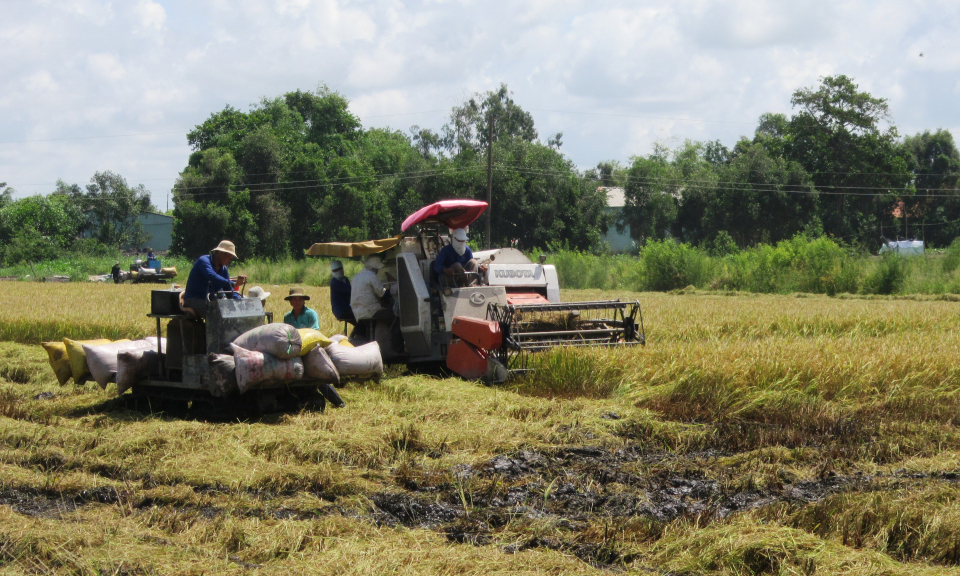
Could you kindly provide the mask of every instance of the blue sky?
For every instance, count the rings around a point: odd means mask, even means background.
[[[846,73],[875,96],[887,98],[901,135],[939,128],[960,131],[960,41],[960,4],[954,2],[854,1],[766,2],[529,0],[525,2],[433,0],[376,2],[328,0],[218,0],[34,1],[0,3],[0,179],[17,189],[19,196],[52,191],[56,179],[83,184],[98,170],[112,170],[150,189],[160,209],[189,153],[184,133],[227,104],[244,110],[261,98],[325,84],[345,95],[365,126],[387,126],[405,131],[414,124],[439,130],[451,108],[472,94],[508,83],[518,104],[532,112],[542,139],[562,130],[563,150],[580,168],[649,153],[656,141],[673,147],[686,139],[720,140],[729,146],[752,131],[762,112],[790,112],[789,95],[799,87],[815,85],[821,75]]]

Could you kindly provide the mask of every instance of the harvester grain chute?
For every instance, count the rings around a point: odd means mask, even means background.
[[[378,321],[371,332],[383,351],[385,362],[409,364],[445,363],[448,368],[466,378],[502,383],[510,374],[525,371],[527,354],[559,346],[630,346],[646,344],[639,301],[561,302],[557,270],[542,258],[536,263],[514,247],[473,252],[481,267],[472,286],[443,286],[433,267],[438,253],[450,240],[444,229],[464,228],[477,219],[488,206],[485,202],[469,200],[446,200],[424,207],[407,218],[401,228],[404,234],[416,227],[416,234],[358,243],[315,243],[306,253],[313,256],[353,257],[380,254],[386,265],[381,274],[391,285],[391,291],[396,297],[398,317],[393,323]],[[390,335],[398,327],[404,347],[397,350]]]

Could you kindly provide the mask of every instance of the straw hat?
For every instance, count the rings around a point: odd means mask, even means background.
[[[223,252],[230,255],[235,259],[239,259],[235,251],[235,245],[233,242],[226,240],[222,240],[217,247],[212,250],[212,252]]]
[[[310,296],[304,294],[303,288],[291,288],[288,296],[283,299],[289,301],[294,297],[302,297],[306,300],[310,300]]]
[[[248,298],[257,298],[261,300],[264,300],[270,296],[271,292],[264,291],[263,287],[255,286],[250,288],[248,292]]]

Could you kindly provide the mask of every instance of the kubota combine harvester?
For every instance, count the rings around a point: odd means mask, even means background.
[[[449,369],[468,379],[483,379],[489,382],[503,382],[509,374],[526,370],[526,354],[558,346],[629,346],[646,344],[639,301],[616,300],[577,302],[561,302],[556,267],[545,263],[543,255],[536,264],[515,248],[500,248],[472,253],[482,268],[471,287],[444,287],[434,270],[434,262],[440,249],[449,242],[448,230],[468,227],[484,212],[488,203],[474,200],[446,200],[426,206],[408,217],[402,224],[402,234],[388,239],[354,243],[315,243],[306,253],[313,256],[353,257],[379,254],[386,263],[379,276],[391,285],[398,307],[398,321],[403,344],[401,349],[392,336],[395,330],[389,321],[361,327],[379,342],[385,362],[412,365],[444,362]],[[405,235],[415,228],[415,235]]]

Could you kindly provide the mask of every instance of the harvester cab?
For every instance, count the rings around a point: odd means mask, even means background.
[[[386,362],[409,364],[444,363],[449,369],[466,378],[502,382],[512,373],[525,371],[527,354],[557,346],[630,346],[645,343],[640,306],[638,301],[561,302],[557,270],[543,258],[534,263],[519,250],[510,247],[473,252],[480,268],[468,286],[453,286],[443,283],[433,267],[439,252],[450,240],[444,229],[465,228],[479,217],[488,206],[485,202],[466,200],[447,200],[426,206],[408,217],[400,227],[404,233],[417,225],[417,234],[361,243],[316,243],[307,251],[307,255],[345,257],[380,253],[386,265],[380,272],[397,298],[397,318],[392,322],[379,322],[370,336],[380,344]],[[398,328],[402,336],[403,350],[395,349],[391,335]]]

